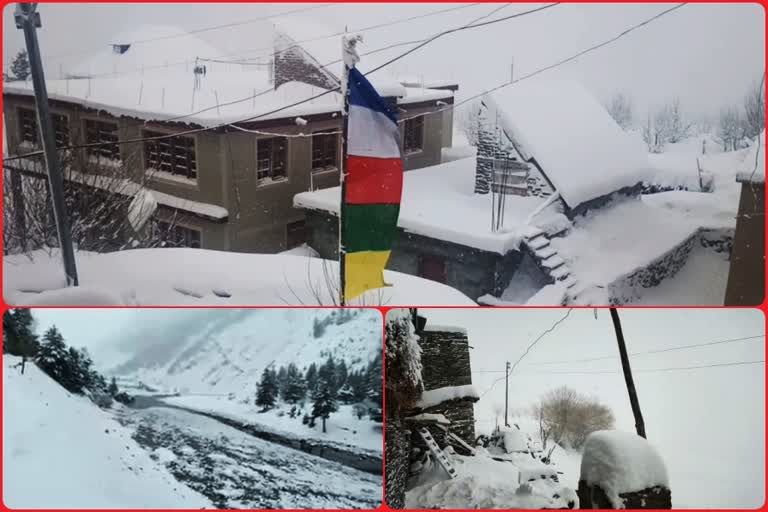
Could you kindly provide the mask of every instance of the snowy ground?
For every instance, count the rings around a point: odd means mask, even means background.
[[[283,433],[307,439],[314,439],[352,446],[381,456],[382,448],[382,434],[381,425],[370,421],[367,417],[360,420],[354,415],[352,406],[341,405],[338,412],[333,413],[326,423],[327,433],[322,433],[320,420],[314,429],[302,424],[301,418],[310,406],[306,406],[296,418],[292,418],[287,414],[290,409],[290,405],[282,404],[280,408],[260,414],[253,406],[230,400],[224,397],[206,396],[181,396],[163,399],[167,403],[191,409],[214,413],[240,421],[254,424]]]
[[[212,506],[207,499],[175,480],[171,473],[151,458],[133,439],[129,430],[121,426],[106,412],[99,409],[86,398],[69,394],[32,364],[27,364],[24,376],[15,366],[19,358],[5,355],[3,361],[3,494],[5,505],[14,508],[94,508],[116,509],[137,508],[177,508],[192,509]]]
[[[194,249],[163,249],[133,250],[100,254],[84,252],[76,253],[80,287],[67,289],[58,252],[37,251],[30,257],[23,255],[6,256],[3,261],[3,291],[6,303],[17,305],[333,305],[338,264],[330,261],[296,256],[233,253]],[[421,304],[435,305],[475,305],[472,301],[458,291],[435,282],[387,270],[384,277],[393,287],[368,292],[351,305]]]
[[[381,477],[353,469],[343,465],[254,437],[216,421],[193,413],[160,407],[139,410],[126,409],[120,420],[133,431],[136,441],[147,450],[179,480],[206,497],[218,508],[261,509],[342,508],[374,508],[381,503]]]

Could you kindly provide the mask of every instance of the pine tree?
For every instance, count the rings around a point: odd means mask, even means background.
[[[333,385],[328,378],[320,378],[317,385],[317,389],[313,399],[314,400],[312,414],[312,418],[322,418],[322,432],[326,434],[326,421],[330,416],[330,414],[338,410],[338,406],[332,390]]]
[[[74,347],[69,347],[67,351],[64,380],[64,387],[73,392],[82,393],[85,377],[82,372],[80,354]]]
[[[119,390],[118,386],[116,382],[116,378],[113,376],[107,389],[108,394],[113,398],[117,396],[119,394]]]
[[[304,379],[306,386],[307,391],[311,397],[313,396],[316,388],[318,376],[317,364],[313,363],[307,369]]]
[[[64,386],[68,371],[68,351],[61,332],[53,325],[44,333],[36,361],[38,366],[49,376]]]
[[[290,363],[287,370],[287,380],[283,399],[289,403],[295,404],[303,400],[306,392],[305,385],[300,372],[294,363]]]
[[[369,365],[366,372],[366,383],[367,397],[372,403],[370,410],[370,416],[373,421],[379,422],[383,422],[382,413],[383,401],[382,378],[382,362],[380,356],[377,356]]]
[[[80,367],[80,371],[83,387],[84,389],[94,390],[94,386],[96,382],[96,375],[98,375],[93,368],[93,361],[87,349],[83,347],[79,350]]]
[[[288,378],[287,369],[282,365],[277,372],[277,384],[280,398],[285,399],[286,389],[287,391]]]
[[[318,386],[321,381],[325,380],[328,384],[334,397],[335,397],[336,391],[338,390],[336,386],[336,363],[331,354],[326,361],[318,370]]]
[[[346,364],[344,360],[340,360],[336,367],[335,376],[335,387],[337,392],[346,384],[348,376],[348,370]]]
[[[28,358],[34,358],[39,348],[39,344],[37,336],[34,332],[34,319],[29,309],[8,310],[3,317],[3,352],[14,355],[22,356],[22,361],[20,364],[22,374]]]
[[[279,391],[277,383],[277,377],[275,371],[268,368],[265,368],[262,374],[261,380],[257,388],[256,405],[262,407],[262,412],[266,411],[274,407],[277,401]]]
[[[366,383],[364,373],[361,371],[354,371],[348,375],[348,382],[352,388],[354,395],[354,402],[361,402],[366,399],[367,395]]]
[[[337,395],[338,399],[341,403],[350,404],[355,402],[355,394],[353,388],[348,382],[342,386]]]
[[[30,73],[30,66],[28,58],[27,50],[22,50],[17,53],[11,64],[11,71],[17,80],[25,80],[29,77]]]

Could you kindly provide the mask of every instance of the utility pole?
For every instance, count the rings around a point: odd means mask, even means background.
[[[616,308],[611,307],[610,312],[616,334],[621,360],[624,375],[629,395],[630,402],[635,420],[636,429],[639,436],[646,438],[645,427],[632,375],[629,360],[619,316]]]
[[[508,407],[509,385],[509,376],[511,368],[511,364],[508,360],[506,363],[506,369],[505,373],[506,377],[505,402],[505,418],[504,423],[506,427],[509,427],[508,418]]]
[[[17,29],[23,29],[34,89],[38,124],[42,141],[49,183],[58,238],[64,264],[67,286],[78,286],[78,279],[74,254],[70,232],[65,211],[63,177],[60,170],[58,154],[55,145],[55,138],[52,121],[49,109],[47,91],[41,59],[36,29],[41,26],[41,20],[37,8],[37,3],[17,3],[14,16]]]

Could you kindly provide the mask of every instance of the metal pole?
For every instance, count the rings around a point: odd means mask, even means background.
[[[640,407],[631,371],[628,355],[626,348],[621,325],[617,309],[612,307],[610,311],[611,316],[616,334],[621,360],[624,375],[629,395],[630,402],[635,420],[636,429],[639,436],[646,438],[645,426]]]
[[[347,52],[347,46],[348,42],[345,35],[342,39],[342,56],[344,61],[341,85],[341,91],[343,104],[342,113],[342,117],[341,156],[339,164],[340,184],[341,191],[339,217],[339,230],[338,234],[339,244],[339,269],[340,275],[339,306],[346,306],[345,289],[346,281],[345,277],[346,265],[346,254],[345,243],[343,235],[344,229],[344,220],[346,193],[346,161],[348,146],[347,142],[348,134],[348,120],[349,108],[348,85],[349,68],[345,56]]]
[[[73,248],[65,209],[63,179],[59,165],[59,161],[55,144],[55,137],[48,102],[48,97],[37,37],[36,28],[41,26],[40,17],[36,11],[37,3],[18,3],[16,7],[15,20],[17,28],[23,30],[28,54],[35,96],[38,125],[40,129],[51,194],[54,215],[59,243],[61,249],[65,273],[68,286],[78,286],[78,279]]]
[[[505,401],[505,418],[504,423],[506,427],[509,427],[508,418],[508,404],[509,386],[508,381],[509,383],[509,377],[511,366],[509,360],[506,363],[506,378]]]

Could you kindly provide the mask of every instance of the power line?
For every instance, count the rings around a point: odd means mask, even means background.
[[[654,373],[660,372],[677,371],[733,366],[760,364],[765,363],[765,360],[756,360],[754,361],[743,361],[724,363],[717,363],[705,365],[680,367],[653,368],[645,369],[633,369],[633,372]],[[555,375],[559,374],[568,375],[599,375],[620,374],[623,372],[613,371],[554,371],[550,372],[526,372],[525,375]]]
[[[722,340],[700,343],[646,351],[629,353],[629,355],[634,356],[663,353],[701,347],[717,345],[757,339],[765,339],[765,334],[738,338],[734,338]],[[536,366],[556,364],[576,363],[585,362],[615,359],[615,356],[604,356],[600,357],[568,360],[549,361],[538,363],[531,363],[532,366]]]
[[[119,145],[168,139],[175,137],[190,135],[226,127],[232,124],[245,123],[280,112],[338,91],[340,87],[336,87],[318,94],[258,115],[239,120],[222,123],[209,127],[198,128],[175,133],[149,137],[142,137],[130,139],[125,139],[112,142],[102,142],[74,145],[57,148],[59,150],[71,150],[112,145]],[[466,25],[439,33],[427,41],[431,42],[444,35],[462,30],[466,30],[500,22],[538,12],[545,9],[560,5],[556,3],[527,11],[475,25]],[[403,58],[417,49],[425,46],[426,42],[418,47],[410,50],[392,59],[365,74],[367,75],[374,72]],[[41,155],[41,150],[20,155],[4,158],[3,162],[25,159]],[[429,114],[440,112],[438,110]],[[221,103],[219,107],[226,105]]]
[[[487,390],[481,394],[479,398],[481,398],[493,389],[497,383],[511,375],[517,366],[530,351],[546,334],[550,333],[558,327],[562,322],[566,320],[574,308],[570,308],[563,317],[558,320],[550,327],[544,331],[532,342],[531,342],[523,353],[510,368],[509,372],[505,372],[505,375],[495,380]]]

